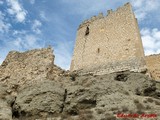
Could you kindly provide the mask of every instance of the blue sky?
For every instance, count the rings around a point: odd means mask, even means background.
[[[21,51],[25,51],[31,49],[46,47],[50,45],[54,48],[55,60],[55,64],[65,69],[69,68],[74,46],[75,41],[76,37],[76,32],[79,25],[82,21],[89,18],[94,15],[98,15],[98,13],[103,12],[105,16],[109,8],[114,10],[120,6],[121,6],[127,2],[131,2],[134,11],[138,20],[141,34],[144,48],[145,50],[145,54],[147,55],[160,53],[160,11],[160,0],[111,0],[50,0],[0,0],[0,64],[4,60],[9,51],[14,50]]]

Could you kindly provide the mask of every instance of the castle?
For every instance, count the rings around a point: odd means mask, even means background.
[[[149,71],[152,77],[159,79],[160,77],[158,74],[160,70],[158,72],[158,66],[152,64],[158,64],[156,60],[153,56],[149,56],[145,57],[141,38],[136,17],[135,16],[130,3],[128,3],[123,6],[119,8],[115,11],[109,10],[107,12],[107,16],[103,16],[102,12],[98,16],[94,16],[90,19],[85,21],[79,26],[77,34],[76,42],[72,59],[70,69],[72,71],[78,71],[83,74],[84,73],[92,73],[100,75],[100,74],[104,74],[122,71],[127,71],[142,72]]]

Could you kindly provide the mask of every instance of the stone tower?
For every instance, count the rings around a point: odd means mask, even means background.
[[[92,72],[98,74],[110,73],[114,72],[130,70],[129,71],[141,72],[145,70],[144,52],[141,39],[137,21],[131,7],[130,3],[128,3],[123,6],[119,8],[115,11],[110,10],[106,11],[108,12],[107,16],[103,16],[102,12],[98,16],[94,16],[89,20],[84,21],[79,27],[78,29],[75,47],[70,69],[72,71],[76,70],[87,73],[88,72]]]

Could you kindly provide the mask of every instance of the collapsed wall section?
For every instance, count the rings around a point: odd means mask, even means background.
[[[61,71],[61,69],[54,65],[54,57],[52,48],[48,47],[50,48],[45,48],[32,50],[24,52],[20,53],[22,52],[13,51],[9,52],[9,53],[4,61],[0,67],[0,82],[2,82],[8,84],[17,84],[22,85],[27,83],[31,83],[37,80],[39,81],[47,79],[48,75],[54,73],[52,72]]]
[[[108,11],[108,15],[104,17],[101,13],[98,17],[95,16],[88,20],[82,23],[79,28],[77,34],[76,42],[70,70],[72,71],[76,70],[86,72],[92,72],[100,74],[103,73],[109,73],[128,70],[132,71],[139,72],[146,70],[146,68],[144,58],[144,53],[141,39],[137,21],[132,10],[132,6],[128,3],[124,5],[125,6],[119,8],[115,11],[110,10]]]

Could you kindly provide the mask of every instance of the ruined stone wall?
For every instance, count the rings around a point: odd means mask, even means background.
[[[147,68],[152,78],[156,80],[160,80],[160,54],[156,54],[158,55],[153,55],[147,56],[145,57]]]
[[[13,84],[22,85],[28,83],[32,83],[32,82],[37,80],[39,81],[47,79],[48,77],[51,78],[51,74],[53,75],[57,74],[57,75],[59,74],[54,72],[62,71],[58,67],[54,65],[54,57],[52,48],[48,47],[50,48],[37,49],[29,51],[23,52],[12,51],[10,52],[9,53],[4,61],[0,67],[0,83]]]
[[[95,16],[93,17],[89,20],[84,21],[79,27],[77,34],[76,44],[74,50],[74,52],[71,65],[71,71],[75,70],[79,70],[83,69],[83,71],[87,70],[88,71],[99,71],[99,73],[103,72],[107,73],[120,71],[124,70],[139,71],[137,72],[145,70],[144,52],[141,39],[140,34],[138,27],[137,21],[132,10],[132,6],[128,3],[123,6],[119,8],[115,11],[109,10],[107,16],[103,16],[103,14],[99,14],[99,16]],[[107,68],[108,69],[103,69],[103,68]]]

